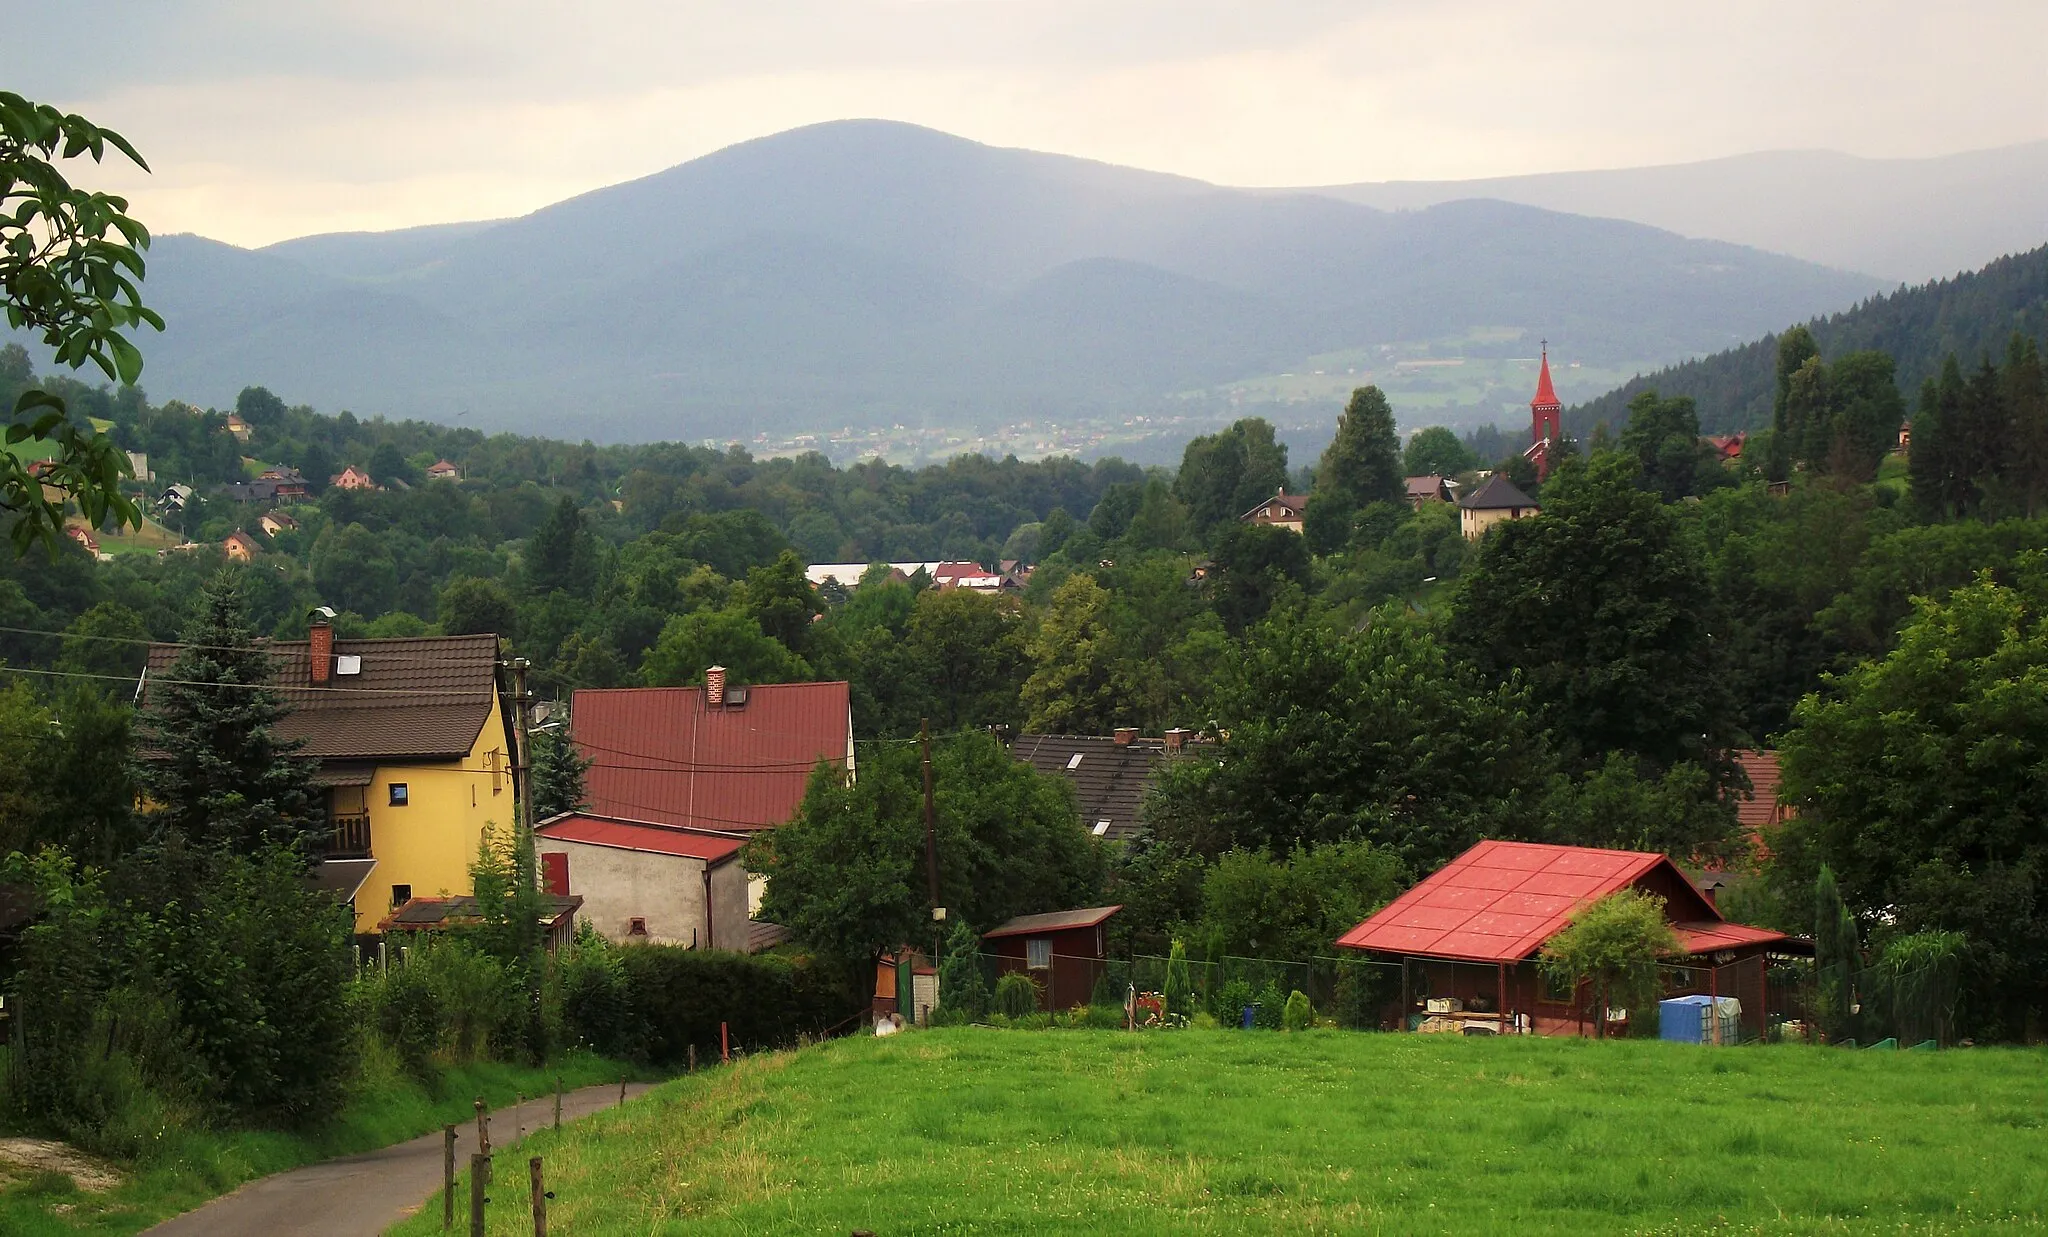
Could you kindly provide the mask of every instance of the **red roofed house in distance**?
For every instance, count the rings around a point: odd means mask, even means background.
[[[1772,954],[1811,956],[1811,945],[1770,930],[1727,923],[1706,896],[1663,854],[1489,840],[1480,842],[1340,938],[1337,945],[1400,963],[1401,994],[1386,1020],[1408,1030],[1587,1035],[1596,1030],[1590,990],[1560,988],[1547,981],[1536,960],[1544,943],[1568,926],[1576,910],[1621,889],[1633,888],[1665,899],[1665,913],[1688,958],[1666,995],[1698,994],[1739,999],[1744,1036],[1762,1036],[1773,1010],[1765,972]]]

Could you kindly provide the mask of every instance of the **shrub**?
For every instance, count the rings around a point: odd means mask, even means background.
[[[1276,1030],[1281,1028],[1285,1001],[1276,981],[1270,981],[1258,992],[1254,1026],[1259,1029]]]
[[[410,945],[402,953],[403,961],[392,972],[414,972],[402,982],[423,984],[432,990],[439,1007],[441,1048],[455,1063],[465,1063],[523,1048],[527,995],[523,981],[497,959],[459,938],[426,939]]]
[[[988,1011],[989,991],[983,974],[979,935],[963,920],[955,922],[947,941],[945,954],[939,965],[939,998],[942,1007],[953,1007],[972,1017],[979,1017]]]
[[[1001,976],[995,988],[994,1003],[997,1011],[1013,1019],[1023,1017],[1038,1011],[1040,1003],[1040,989],[1028,974],[1021,971],[1012,971]]]
[[[1220,1025],[1218,1019],[1212,1014],[1205,1012],[1199,1012],[1191,1019],[1191,1028],[1199,1030],[1216,1030]]]
[[[424,968],[405,966],[358,982],[365,993],[361,1002],[381,1037],[391,1047],[405,1072],[423,1081],[433,1078],[433,1061],[443,1039],[443,1012],[438,994]]]
[[[552,980],[553,1004],[559,1012],[562,1039],[566,1044],[614,1057],[631,1057],[640,1055],[626,972],[617,950],[592,931],[579,930],[575,944],[557,955]]]
[[[1289,1031],[1299,1031],[1309,1029],[1313,1020],[1313,1011],[1308,998],[1298,990],[1293,990],[1288,997],[1283,1007],[1283,1027]]]
[[[1240,1027],[1243,1008],[1252,1004],[1255,998],[1254,992],[1250,984],[1242,978],[1233,978],[1220,986],[1215,1002],[1215,1019],[1223,1025],[1230,1027]]]
[[[1163,995],[1168,1013],[1185,1016],[1193,1012],[1193,987],[1184,943],[1179,938],[1172,941],[1167,963]]]
[[[624,973],[631,1020],[642,1039],[632,1047],[640,1060],[670,1065],[684,1062],[693,1043],[702,1055],[718,1053],[722,1023],[735,1047],[768,1048],[792,1045],[803,1035],[820,1036],[858,1011],[860,1003],[838,974],[804,961],[773,955],[754,955],[663,946],[643,946],[616,951]]]

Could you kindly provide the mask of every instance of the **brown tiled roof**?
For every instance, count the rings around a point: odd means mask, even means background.
[[[1120,905],[1114,905],[1018,916],[983,935],[983,939],[1033,934],[1092,927],[1102,923],[1124,908]]]
[[[336,663],[347,657],[360,658],[359,674],[333,674],[327,687],[312,687],[307,641],[272,642],[265,646],[273,661],[273,685],[292,710],[275,728],[281,738],[306,740],[301,754],[325,761],[392,759],[456,759],[468,753],[499,703],[497,688],[498,640],[495,635],[335,640]],[[149,677],[161,678],[179,653],[177,645],[154,645],[149,653]]]
[[[1112,737],[1054,735],[1022,735],[1013,744],[1012,755],[1042,773],[1066,778],[1072,788],[1082,824],[1093,835],[1121,841],[1142,834],[1140,819],[1144,800],[1155,780],[1158,766],[1165,756],[1160,740],[1135,739],[1130,745],[1118,745]]]
[[[1744,750],[1733,753],[1751,783],[1751,792],[1736,798],[1738,821],[1743,828],[1752,833],[1760,827],[1776,823],[1785,816],[1779,801],[1780,772],[1778,754],[1775,750]]]

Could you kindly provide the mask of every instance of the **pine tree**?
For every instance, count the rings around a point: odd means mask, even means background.
[[[574,499],[563,494],[548,517],[527,540],[523,561],[528,589],[537,596],[560,590],[575,596],[587,596],[595,583],[597,562],[595,542]]]
[[[2011,341],[2004,373],[2005,396],[2013,438],[2002,469],[2007,480],[2020,495],[2025,515],[2030,519],[2039,513],[2044,497],[2048,497],[2048,373],[2035,342],[2015,332]]]
[[[1333,495],[1354,511],[1376,501],[1401,501],[1406,493],[1392,408],[1383,392],[1374,385],[1356,389],[1337,425],[1335,437],[1324,453],[1316,475],[1316,492]]]
[[[1819,348],[1808,328],[1802,325],[1793,327],[1780,336],[1777,343],[1776,390],[1774,405],[1774,427],[1783,436],[1791,427],[1789,403],[1793,378],[1809,361],[1819,357]]]
[[[314,762],[293,756],[303,744],[278,738],[273,729],[291,710],[270,687],[271,659],[252,643],[235,574],[225,569],[208,583],[201,596],[201,615],[185,632],[186,647],[151,686],[143,719],[141,748],[151,754],[138,763],[137,779],[154,805],[150,823],[197,846],[248,852],[270,843],[304,850],[322,821],[312,781]]]
[[[529,777],[532,804],[529,816],[535,824],[563,813],[579,811],[586,805],[585,772],[592,762],[582,757],[566,734],[557,728],[537,732],[532,738],[532,766]]]

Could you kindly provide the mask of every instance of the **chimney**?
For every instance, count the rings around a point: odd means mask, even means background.
[[[726,668],[714,665],[707,669],[705,675],[706,707],[711,708],[720,708],[725,704],[726,684]]]
[[[1181,728],[1175,727],[1164,732],[1164,752],[1169,755],[1177,755],[1182,751],[1188,731]]]
[[[1117,727],[1114,731],[1114,741],[1117,746],[1130,746],[1137,736],[1139,730],[1135,727]]]
[[[1718,911],[1717,894],[1721,884],[1717,881],[1710,881],[1700,887],[1700,891],[1709,905],[1715,907]]]
[[[335,612],[329,607],[321,606],[309,612],[309,648],[310,684],[316,687],[329,685],[333,668],[333,635],[332,620]]]

